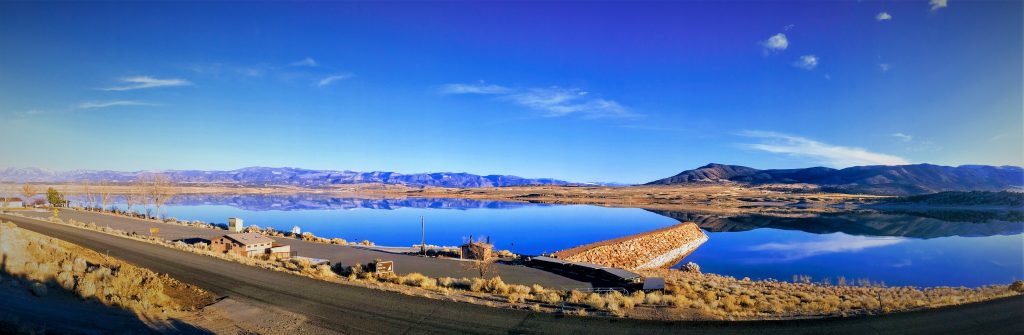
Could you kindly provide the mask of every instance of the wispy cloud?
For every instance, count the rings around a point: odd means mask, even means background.
[[[161,79],[148,76],[136,76],[132,77],[128,77],[120,78],[119,81],[127,85],[104,88],[102,90],[111,91],[124,91],[141,89],[163,87],[185,86],[192,85],[192,83],[183,79]]]
[[[839,167],[845,167],[863,165],[895,165],[910,164],[906,159],[896,156],[872,152],[861,148],[832,145],[802,137],[766,131],[744,131],[737,134],[741,136],[760,139],[760,143],[750,143],[740,144],[745,148],[790,156],[810,158],[828,166]]]
[[[778,33],[759,43],[764,47],[765,54],[770,54],[779,52],[783,51],[788,48],[789,43],[786,35],[782,33]]]
[[[875,19],[878,21],[887,21],[892,19],[892,17],[889,13],[885,12],[880,12],[880,13],[876,15]]]
[[[309,57],[304,58],[304,59],[287,64],[290,66],[305,67],[314,67],[318,66],[318,64],[314,59],[310,57]]]
[[[511,89],[498,85],[486,84],[480,83],[482,84],[449,84],[441,85],[439,90],[441,94],[504,94],[512,91]]]
[[[351,74],[336,74],[334,75],[330,75],[319,80],[316,84],[318,87],[322,87],[330,85],[335,82],[351,78],[354,76]]]
[[[859,252],[866,249],[890,246],[904,242],[905,238],[897,237],[869,237],[848,235],[840,233],[835,233],[822,236],[821,240],[813,241],[780,243],[772,242],[751,246],[748,250],[774,254],[763,259],[778,262],[792,261],[825,254]]]
[[[500,101],[506,101],[535,110],[542,112],[544,117],[561,117],[575,115],[585,118],[626,118],[639,116],[628,108],[613,100],[591,97],[589,92],[576,88],[551,87],[515,89],[497,85],[480,83],[478,84],[449,84],[441,85],[439,92],[443,94],[468,94],[496,96]]]
[[[887,63],[880,63],[879,65],[878,63],[879,69],[880,71],[884,73],[889,71],[891,69],[891,65]]]
[[[793,66],[807,70],[812,70],[817,67],[819,63],[819,58],[815,55],[805,55],[800,57],[797,61],[793,63]]]
[[[129,100],[114,100],[116,101],[88,102],[83,102],[77,105],[77,109],[93,109],[113,107],[124,106],[155,106],[155,104],[141,101]]]
[[[946,8],[948,5],[948,0],[931,0],[929,1],[930,9],[932,12],[939,10],[937,9]]]
[[[909,142],[913,140],[913,136],[899,132],[891,134],[891,136],[895,137],[900,140],[904,142]]]

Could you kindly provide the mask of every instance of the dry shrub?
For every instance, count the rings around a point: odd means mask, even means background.
[[[410,286],[414,286],[428,289],[437,288],[437,280],[428,277],[419,273],[411,273],[404,276],[400,276],[400,280],[402,284]]]
[[[541,297],[541,301],[542,301],[549,304],[557,304],[561,303],[563,299],[561,294],[560,294],[556,292],[549,292],[551,291],[547,292]]]
[[[571,290],[573,291],[570,291],[568,296],[566,300],[568,303],[575,304],[582,304],[585,300],[587,298],[587,294],[584,293],[576,290]]]
[[[604,309],[607,304],[606,300],[600,295],[596,293],[590,293],[584,301],[585,304],[590,307],[596,309]]]
[[[507,295],[509,292],[509,285],[505,284],[500,277],[496,276],[486,281],[486,283],[484,287],[487,292],[496,294],[501,295]]]

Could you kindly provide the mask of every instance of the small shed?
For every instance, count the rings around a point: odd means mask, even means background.
[[[472,241],[461,246],[461,255],[463,259],[470,259],[481,260],[490,259],[493,248],[493,245],[488,243],[477,241]]]

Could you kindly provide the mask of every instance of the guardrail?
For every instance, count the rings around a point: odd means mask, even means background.
[[[585,287],[581,288],[577,288],[569,289],[586,293],[605,293],[618,292],[624,294],[624,295],[630,293],[627,289],[620,287]]]

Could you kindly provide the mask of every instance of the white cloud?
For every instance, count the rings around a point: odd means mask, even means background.
[[[122,77],[118,80],[129,85],[104,88],[103,90],[110,91],[124,91],[149,88],[183,86],[192,85],[192,83],[183,79],[161,79],[147,76]]]
[[[318,64],[314,59],[310,57],[309,57],[304,58],[304,59],[290,63],[289,62],[289,66],[308,67],[314,67],[318,66]]]
[[[879,69],[882,73],[887,72],[891,69],[891,65],[887,63],[880,63],[879,65],[878,63]]]
[[[815,241],[780,243],[774,242],[755,245],[748,248],[752,251],[771,253],[771,257],[766,257],[765,260],[773,260],[777,262],[796,260],[825,254],[858,252],[866,249],[889,246],[904,242],[906,238],[896,237],[873,237],[857,236],[835,233],[822,236],[820,240]]]
[[[84,102],[80,103],[77,107],[79,109],[94,109],[111,107],[124,106],[155,106],[155,104],[140,101],[128,100],[114,100],[116,101],[92,102]]]
[[[764,48],[765,53],[768,54],[776,52],[780,52],[788,48],[788,40],[785,34],[779,33],[770,37],[766,40],[761,42],[761,44]]]
[[[331,75],[324,78],[318,81],[317,84],[318,87],[323,87],[331,84],[337,81],[348,79],[354,76],[350,74],[337,74],[335,75]]]
[[[904,142],[909,142],[913,140],[913,136],[912,135],[908,135],[900,132],[895,133],[891,134],[891,136],[895,137]]]
[[[509,88],[497,85],[479,83],[481,84],[459,84],[446,84],[441,86],[439,91],[443,94],[500,94],[507,93],[511,91]]]
[[[930,0],[929,3],[931,12],[932,11],[936,11],[939,9],[944,8],[948,6],[948,0]]]
[[[742,136],[761,139],[760,143],[741,144],[744,148],[791,156],[809,158],[817,161],[822,164],[835,167],[844,167],[864,165],[899,165],[910,164],[906,159],[896,156],[872,152],[861,148],[838,146],[816,141],[801,137],[766,131],[744,131],[738,134]]]
[[[589,92],[574,88],[551,87],[537,88],[514,89],[503,86],[479,83],[481,84],[450,84],[442,85],[439,91],[443,94],[463,94],[494,95],[500,100],[509,102],[542,112],[544,117],[560,117],[572,115],[577,115],[586,118],[613,118],[634,117],[638,116],[626,107],[615,101],[601,98],[593,98],[589,96]]]
[[[805,55],[800,57],[797,61],[793,63],[793,66],[804,69],[808,70],[812,70],[817,67],[819,63],[819,58],[815,55]]]
[[[878,21],[887,21],[892,19],[892,17],[889,13],[885,12],[880,12],[880,13],[876,15],[875,19]]]

